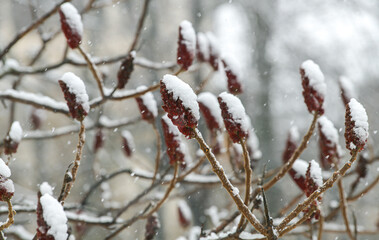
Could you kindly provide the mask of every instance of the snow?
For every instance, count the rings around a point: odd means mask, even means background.
[[[240,193],[239,192],[238,188],[234,187],[232,187],[232,193],[235,197],[236,196]]]
[[[68,88],[70,93],[74,94],[76,97],[76,102],[81,105],[82,105],[84,110],[88,113],[90,108],[89,105],[89,99],[86,90],[85,86],[82,80],[72,72],[67,72],[59,79],[61,80],[66,84]]]
[[[211,56],[215,56],[217,59],[220,55],[220,48],[218,40],[215,35],[211,32],[207,32],[206,35],[207,39],[208,39],[210,54]]]
[[[308,61],[303,62],[301,66],[301,67],[305,72],[305,76],[307,76],[309,80],[309,85],[322,96],[326,96],[326,85],[324,80],[324,76],[320,69],[318,65],[316,64],[311,60],[306,60]]]
[[[226,103],[229,112],[234,122],[239,123],[241,126],[242,131],[246,132],[250,129],[249,128],[250,123],[249,122],[246,114],[245,109],[240,99],[233,95],[226,92],[222,92],[219,96],[222,100],[222,101]]]
[[[334,126],[334,125],[327,117],[323,116],[321,116],[318,120],[319,125],[320,123],[322,133],[323,133],[328,140],[332,142],[332,144],[338,145],[339,135],[338,136],[338,131]]]
[[[3,160],[3,159],[0,158],[0,175],[6,178],[9,178],[11,175],[11,171],[9,167],[7,166]]]
[[[134,139],[132,134],[128,131],[127,130],[123,130],[121,133],[121,136],[126,139],[127,142],[130,149],[134,151],[135,147]]]
[[[189,109],[196,119],[198,121],[200,117],[199,108],[197,101],[197,97],[190,86],[174,75],[166,74],[165,76],[164,74],[162,81],[165,85],[169,93],[173,93],[173,99],[175,100],[180,99],[185,107]]]
[[[61,5],[60,9],[64,15],[66,20],[66,21],[72,30],[75,31],[81,36],[83,35],[83,26],[82,22],[81,17],[77,10],[72,4],[67,2]]]
[[[153,115],[156,118],[158,114],[158,110],[156,100],[155,101],[153,94],[150,92],[148,92],[143,95],[139,96],[142,99],[143,103],[146,107]],[[147,89],[147,87],[143,85],[137,87],[136,91],[139,92],[141,92]]]
[[[11,179],[6,179],[5,181],[0,183],[1,187],[6,189],[6,193],[14,193],[15,190],[13,182]]]
[[[22,101],[27,102],[33,103],[53,109],[64,112],[68,112],[68,108],[66,103],[62,102],[58,102],[52,98],[31,93],[22,91],[18,91],[11,89],[9,89],[4,91],[0,91],[0,98],[9,98],[18,99]]]
[[[342,76],[339,79],[339,83],[342,90],[343,90],[345,97],[346,95],[347,100],[349,100],[357,95],[355,91],[354,86],[352,83],[352,81],[348,78],[344,76]]]
[[[49,231],[48,229],[48,234],[54,236],[55,240],[66,240],[68,235],[67,234],[67,218],[63,209],[63,206],[54,198],[50,195],[49,194],[45,194],[40,198],[40,202],[43,210],[43,217],[48,226],[50,226]]]
[[[296,173],[295,178],[304,177],[305,179],[306,175],[306,172],[309,164],[305,161],[300,159],[297,159],[294,163],[292,167],[292,168]]]
[[[289,138],[292,142],[296,143],[300,140],[300,136],[297,126],[292,126],[289,131]]]
[[[197,43],[199,50],[203,57],[205,61],[209,60],[210,55],[209,48],[209,42],[207,37],[204,33],[200,32],[197,35]]]
[[[211,114],[217,122],[220,127],[223,126],[223,121],[221,113],[221,109],[220,109],[218,101],[215,95],[209,92],[203,92],[198,95],[197,101],[201,103],[207,107],[210,110]]]
[[[368,135],[369,135],[368,131],[368,127],[369,127],[367,114],[365,109],[356,99],[352,98],[348,104],[351,112],[350,114],[353,122],[354,121],[355,122],[353,130],[356,135],[362,143],[367,141]]]
[[[43,195],[48,194],[52,196],[53,195],[53,191],[51,186],[46,182],[44,182],[40,185],[40,189],[41,195]]]
[[[319,165],[315,160],[311,160],[309,164],[310,164],[310,176],[312,179],[317,185],[319,187],[323,185],[322,171]]]
[[[185,20],[180,23],[180,32],[183,38],[182,43],[184,43],[186,46],[188,51],[192,52],[194,55],[194,53],[196,49],[196,34],[191,23],[189,21]]]
[[[19,143],[21,141],[22,137],[23,131],[19,122],[18,121],[14,121],[16,122],[13,122],[10,129],[9,136],[13,141]]]
[[[178,203],[177,203],[180,210],[183,215],[183,216],[186,220],[191,221],[192,219],[192,212],[190,208],[185,200],[179,200]]]

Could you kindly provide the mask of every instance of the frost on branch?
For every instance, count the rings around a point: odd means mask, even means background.
[[[239,94],[243,92],[242,88],[242,84],[240,78],[240,77],[238,74],[238,69],[232,64],[236,64],[231,60],[227,59],[223,59],[222,62],[224,66],[225,72],[227,79],[227,83],[228,91],[233,94],[235,95]]]
[[[67,40],[69,47],[73,49],[77,48],[80,44],[82,39],[83,31],[83,26],[82,22],[81,17],[77,10],[72,4],[67,2],[67,3],[62,4],[59,10],[61,25],[62,30]]]
[[[127,57],[122,62],[117,75],[118,82],[117,87],[119,89],[123,89],[127,83],[130,77],[130,76],[134,69],[134,65],[135,53],[133,50],[131,53],[129,53]]]
[[[143,120],[150,122],[153,122],[156,117],[157,117],[158,113],[157,103],[156,102],[152,93],[148,92],[143,95],[136,98],[137,103]],[[136,89],[139,93],[139,91],[143,91],[147,89],[147,87],[142,85],[143,86],[140,86]]]
[[[10,179],[9,178],[11,175],[11,171],[9,168],[1,158],[0,159],[0,201],[6,201],[12,198],[14,194],[14,188],[13,181]]]
[[[336,163],[337,163],[339,155],[339,146],[338,142],[339,138],[337,129],[336,129],[331,121],[324,116],[323,116],[318,119],[318,126],[320,138],[319,137],[320,157],[320,161],[324,169],[326,169],[330,168],[331,164]]]
[[[221,115],[221,110],[220,110],[218,101],[216,97],[216,96],[209,92],[203,92],[198,95],[198,99],[197,100],[199,104],[200,109],[204,117],[207,126],[210,131],[215,131],[220,130],[223,125],[223,121]]]
[[[341,76],[339,79],[339,84],[341,92],[341,97],[345,106],[349,103],[350,99],[354,98],[358,95],[355,93],[354,86],[350,79],[344,76]]]
[[[79,121],[82,121],[88,113],[90,108],[89,106],[88,97],[85,86],[82,80],[74,74],[70,72],[68,72],[63,75],[59,81],[60,86],[64,94],[65,99],[67,102],[71,116]]]
[[[127,157],[131,157],[133,152],[135,151],[135,147],[134,140],[132,135],[129,131],[125,130],[121,132],[122,140],[122,147],[124,152]]]
[[[234,143],[238,143],[242,139],[248,137],[249,124],[247,116],[245,112],[245,109],[240,100],[235,96],[228,93],[224,92],[219,95],[218,99],[220,106],[224,124],[228,132],[230,137]]]
[[[184,228],[188,227],[191,224],[192,220],[192,212],[190,208],[185,200],[179,200],[178,203],[178,213],[179,221],[180,225]]]
[[[7,136],[4,141],[4,153],[8,155],[14,153],[18,152],[17,151],[18,146],[22,139],[23,131],[19,122],[17,121],[16,121],[12,123],[10,130]]]
[[[304,100],[310,113],[316,112],[321,115],[324,113],[323,103],[326,93],[326,85],[324,81],[324,76],[320,69],[318,65],[311,60],[306,60],[308,61],[303,62],[300,69],[300,72],[302,80],[303,92]]]
[[[46,183],[41,184],[40,191],[38,192],[37,215],[37,239],[52,240],[66,240],[68,236],[67,231],[68,230],[67,223],[67,218],[62,205],[53,197],[50,195],[52,192],[51,187]]]
[[[345,134],[346,146],[351,152],[355,150],[357,151],[361,151],[367,141],[369,133],[368,132],[368,127],[369,127],[367,114],[365,109],[356,99],[352,98],[348,104],[347,103],[345,118]]]
[[[162,108],[166,111],[173,124],[177,126],[180,132],[188,138],[191,138],[193,134],[193,128],[197,127],[198,121],[200,117],[199,108],[197,101],[197,97],[190,86],[186,83],[181,80],[177,77],[173,75],[166,74],[160,82],[160,91],[163,102]]]
[[[209,61],[210,55],[210,51],[209,42],[207,37],[204,33],[200,32],[197,35],[196,48],[197,56],[197,60],[201,62],[205,62]]]
[[[191,66],[195,56],[196,46],[196,34],[190,22],[186,20],[182,21],[179,27],[179,36],[178,43],[177,58],[177,62],[182,68],[182,69],[186,70]]]
[[[178,163],[183,167],[185,167],[187,162],[186,157],[186,151],[185,146],[180,137],[180,133],[178,129],[172,122],[168,117],[166,114],[165,116],[163,116],[161,120],[164,137],[167,149],[166,151],[168,156],[170,160],[170,164],[173,165],[177,162]]]

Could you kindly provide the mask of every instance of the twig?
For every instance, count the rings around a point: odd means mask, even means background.
[[[340,178],[337,182],[339,192],[340,202],[340,209],[343,217],[344,223],[346,227],[346,231],[350,239],[354,240],[354,238],[351,231],[349,226],[349,222],[347,214],[347,202],[345,197],[343,185],[342,183],[342,179]]]
[[[297,205],[297,207],[285,218],[282,221],[278,226],[278,230],[280,231],[294,218],[306,207],[310,205],[313,201],[328,189],[332,187],[335,182],[342,176],[343,176],[357,158],[358,152],[353,150],[352,154],[351,159],[346,163],[339,170],[334,172],[332,176],[320,187],[301,203]]]
[[[318,236],[318,240],[322,240],[323,230],[324,218],[322,214],[320,214],[319,223]]]
[[[26,28],[16,35],[14,39],[6,46],[0,54],[0,59],[2,59],[17,42],[27,34],[34,29],[43,23],[58,10],[63,3],[71,1],[72,0],[64,0],[59,3],[51,10],[42,16],[36,21]]]
[[[279,213],[280,215],[281,216],[285,214],[292,206],[299,202],[299,200],[303,197],[304,193],[305,192],[301,192],[301,193],[294,197],[286,206],[281,209]]]
[[[218,176],[223,186],[227,191],[236,204],[241,213],[244,215],[257,231],[266,236],[268,235],[267,231],[254,215],[253,215],[249,209],[244,203],[238,193],[237,190],[231,183],[227,177],[221,165],[216,159],[214,155],[210,150],[209,146],[207,145],[202,137],[200,132],[196,128],[192,131],[194,132],[194,137],[197,141],[201,149],[206,156],[212,167],[213,172]]]
[[[242,139],[240,140],[240,144],[243,150],[244,161],[245,179],[245,196],[244,203],[247,207],[249,205],[250,201],[250,195],[251,183],[252,171],[251,167],[249,154],[246,146],[246,142]],[[243,217],[242,215],[241,218],[237,228],[237,230],[239,230],[244,231],[241,228],[245,219],[244,215]]]
[[[174,188],[175,187],[176,179],[178,171],[178,166],[179,166],[178,162],[175,162],[173,177],[170,183],[170,184],[166,190],[166,191],[163,197],[156,205],[156,206],[145,215],[144,218],[146,218],[150,216],[160,208],[168,197],[171,192]]]
[[[362,197],[362,196],[366,194],[372,189],[379,183],[379,174],[374,181],[365,188],[355,195],[347,198],[347,200],[348,202],[355,201]]]
[[[303,223],[310,218],[310,216],[317,210],[314,208],[310,208],[309,211],[304,214],[302,218],[297,221],[297,222],[293,224],[288,226],[281,231],[279,233],[279,237],[283,236],[297,227]]]
[[[7,228],[11,226],[14,222],[14,217],[16,213],[13,209],[12,207],[11,198],[6,198],[4,199],[7,203],[8,207],[8,217],[7,222],[1,225],[0,227],[0,231],[2,231]]]
[[[63,194],[59,196],[58,200],[63,206],[65,200],[70,192],[71,189],[76,179],[76,177],[80,163],[83,148],[85,141],[85,128],[83,123],[81,120],[81,125],[80,130],[78,136],[79,140],[77,146],[76,152],[76,156],[74,162],[74,164],[71,170],[71,181],[68,182],[66,186],[61,187],[65,188]]]
[[[304,136],[301,143],[298,147],[293,154],[290,159],[270,181],[263,185],[263,189],[266,191],[269,189],[277,182],[283,177],[284,177],[287,172],[291,169],[294,163],[305,149],[306,148],[315,128],[319,114],[315,111],[313,118],[313,120],[307,132]],[[253,196],[255,195],[257,194],[253,194]]]
[[[212,69],[211,73],[210,71],[204,80],[203,78],[203,80],[198,87],[195,92],[197,94],[198,94],[202,91],[204,87],[208,82],[211,78],[214,72]]]
[[[79,44],[78,49],[79,51],[82,55],[86,61],[96,81],[102,98],[104,99],[105,96],[104,93],[102,80],[96,66],[90,58],[84,51],[80,45]]]
[[[161,145],[161,137],[156,125],[155,121],[153,121],[151,125],[152,125],[154,132],[156,136],[156,150],[155,167],[154,174],[152,180],[152,185],[155,182],[157,173],[158,173],[159,169],[159,165],[161,156],[160,157]]]
[[[135,36],[131,45],[129,49],[129,53],[135,50],[137,44],[141,33],[144,22],[146,18],[148,8],[150,1],[151,0],[145,0],[140,18],[138,22],[138,25],[136,31]]]

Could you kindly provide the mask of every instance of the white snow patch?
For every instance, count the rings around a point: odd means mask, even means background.
[[[320,125],[322,133],[323,133],[328,140],[332,142],[332,144],[338,145],[339,138],[338,134],[338,130],[334,127],[334,125],[327,117],[323,116],[321,116],[318,120],[318,122]]]
[[[183,215],[183,216],[186,220],[191,221],[192,219],[192,212],[189,206],[185,200],[179,200],[177,204],[178,204],[178,207]]]
[[[65,17],[66,21],[72,30],[75,31],[81,36],[83,35],[83,26],[82,22],[81,17],[77,10],[71,3],[67,2],[68,3],[65,3],[60,6],[60,10],[61,10]]]
[[[14,121],[16,122],[13,122],[10,129],[9,136],[13,141],[19,143],[21,140],[22,139],[23,131],[19,122],[18,121]]]
[[[196,46],[196,34],[190,21],[185,20],[180,23],[180,32],[183,38],[182,43],[186,45],[188,51],[192,52],[193,56],[195,54]]]
[[[13,182],[11,179],[6,179],[5,181],[0,183],[0,185],[3,187],[1,188],[5,188],[7,193],[14,193],[15,190]]]
[[[310,176],[312,179],[316,184],[319,187],[323,185],[322,171],[319,165],[315,160],[311,160],[309,164],[310,164]]]
[[[40,189],[41,195],[43,195],[48,194],[52,196],[53,195],[53,191],[51,186],[48,184],[50,183],[44,182],[40,185]]]
[[[82,105],[84,110],[88,113],[90,108],[89,105],[89,97],[88,97],[84,83],[80,78],[73,73],[71,72],[67,72],[59,79],[61,80],[66,84],[68,88],[70,93],[74,94],[76,97],[76,102],[81,105]]]
[[[292,168],[296,173],[295,178],[299,178],[301,177],[305,178],[306,176],[306,172],[308,167],[308,163],[306,161],[299,159],[297,159],[294,163],[292,167]]]
[[[6,178],[9,178],[11,176],[11,172],[10,168],[6,165],[2,158],[0,158],[0,175]]]
[[[306,75],[309,79],[309,85],[322,96],[324,97],[326,94],[326,86],[323,73],[321,71],[319,66],[311,60],[306,60],[308,61],[303,62],[301,66],[301,67],[305,72],[305,77]]]
[[[43,210],[43,217],[48,226],[50,226],[49,231],[48,229],[48,234],[52,235],[57,240],[66,240],[67,238],[67,218],[63,209],[62,205],[54,198],[50,195],[49,194],[45,194],[40,198],[40,202]]]
[[[232,193],[235,197],[236,196],[239,194],[239,189],[235,187],[232,187]]]
[[[162,81],[165,85],[169,93],[173,92],[173,96],[174,100],[180,99],[185,107],[189,109],[196,119],[198,121],[200,117],[199,108],[197,101],[197,96],[189,85],[174,75],[166,74],[165,76],[164,74]]]
[[[223,121],[222,117],[221,112],[218,101],[215,95],[209,92],[203,92],[198,95],[197,101],[201,103],[209,109],[211,114],[213,117],[217,122],[220,127],[224,126],[223,125]]]
[[[227,105],[228,111],[231,115],[232,118],[234,122],[239,123],[241,126],[242,131],[247,132],[249,129],[250,124],[247,117],[244,106],[243,105],[239,98],[233,95],[226,92],[222,92],[219,96],[226,105]]]
[[[297,143],[300,139],[300,136],[297,126],[292,126],[289,131],[289,137],[290,141],[295,142],[293,143]]]
[[[215,35],[211,32],[207,32],[206,35],[206,36],[208,40],[209,46],[209,50],[210,56],[214,56],[215,58],[219,58],[220,56],[220,48],[218,40]]]
[[[197,41],[198,51],[202,54],[205,61],[208,61],[210,56],[209,42],[207,37],[204,33],[200,32],[197,35]]]
[[[121,133],[121,136],[126,139],[126,140],[128,144],[130,149],[133,151],[135,150],[135,145],[133,135],[129,132],[131,131],[125,130],[124,129]]]
[[[246,144],[252,151],[253,156],[251,156],[255,159],[260,159],[262,157],[262,153],[259,148],[259,140],[254,130],[255,129],[250,129],[249,132]]]
[[[152,114],[153,114],[154,118],[156,118],[158,114],[158,110],[156,100],[155,101],[153,94],[150,92],[148,92],[143,95],[140,96],[141,100],[142,98],[143,103]],[[139,92],[141,92],[147,89],[147,87],[143,85],[137,87],[136,91]]]
[[[369,127],[368,121],[368,117],[365,109],[356,99],[352,98],[348,104],[350,108],[351,112],[351,117],[352,119],[355,123],[354,128],[354,132],[361,142],[363,143],[368,140],[367,139],[369,135],[368,129]]]

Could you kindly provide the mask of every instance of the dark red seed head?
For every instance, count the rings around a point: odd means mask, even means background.
[[[242,88],[242,84],[236,71],[232,69],[232,67],[224,60],[222,60],[222,62],[224,66],[225,73],[227,77],[227,86],[228,90],[230,93],[235,95],[240,94],[243,92]]]
[[[157,213],[154,213],[148,217],[147,220],[145,228],[145,240],[154,240],[157,235],[160,228],[161,227],[159,219]]]
[[[207,127],[210,131],[214,131],[221,130],[222,124],[223,121],[221,116],[221,112],[217,98],[212,93],[208,92],[204,92],[200,94],[199,93],[198,100],[199,106],[202,113],[206,122]]]
[[[333,123],[324,116],[323,116],[318,119],[318,124],[319,134],[320,160],[321,164],[324,169],[328,169],[330,168],[332,164],[336,164],[338,163],[339,155],[338,151],[339,147],[338,140],[339,138],[337,129],[334,127]]]
[[[368,138],[369,133],[368,132],[368,119],[367,114],[364,108],[356,99],[352,98],[346,106],[345,123],[345,134],[346,146],[352,154],[352,151],[358,151],[358,152],[362,151]]]
[[[104,143],[105,137],[103,133],[102,129],[98,129],[98,131],[96,132],[94,144],[94,152],[96,153],[99,149],[103,147]]]
[[[121,132],[122,140],[122,147],[123,151],[127,157],[131,157],[135,149],[135,146],[132,134],[129,131],[125,130]]]
[[[153,122],[157,116],[158,115],[158,111],[157,104],[152,93],[148,92],[136,98],[137,103],[141,114],[142,119],[149,122]],[[140,86],[135,90],[139,91],[143,91],[147,89],[147,87],[145,86]]]
[[[179,27],[179,37],[178,41],[177,58],[177,62],[182,68],[182,69],[186,70],[191,66],[195,56],[196,46],[196,34],[190,22],[185,20],[186,21],[181,22],[180,26]]]
[[[60,6],[59,12],[61,24],[61,28],[67,40],[67,42],[70,48],[74,49],[78,47],[82,40],[83,28],[81,17],[76,8],[70,3],[65,3]]]
[[[165,116],[163,116],[161,120],[164,137],[167,149],[166,151],[168,156],[170,160],[170,164],[173,165],[177,162],[181,164],[185,163],[185,154],[183,150],[183,144],[180,138],[180,133],[177,128],[168,117],[166,114]]]
[[[130,76],[134,69],[134,63],[135,53],[134,51],[130,53],[129,53],[126,58],[122,62],[118,72],[117,77],[118,81],[117,86],[118,89],[123,89],[127,83],[130,78]]]

